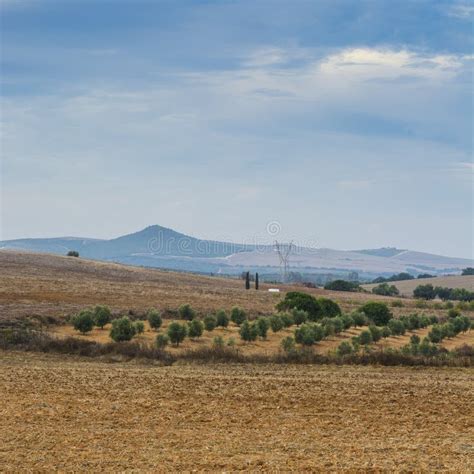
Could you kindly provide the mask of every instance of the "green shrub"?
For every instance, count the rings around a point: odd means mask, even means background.
[[[455,306],[454,305],[451,301],[447,301],[446,303],[445,301],[444,308],[447,309],[451,309]]]
[[[194,319],[188,323],[188,333],[189,337],[193,339],[201,337],[204,327],[203,323],[199,320],[198,319]]]
[[[251,325],[248,321],[244,321],[240,327],[239,333],[242,340],[247,341],[245,342],[255,341],[258,335],[258,331],[255,325],[253,324]]]
[[[367,345],[373,342],[373,340],[371,332],[367,330],[365,330],[361,332],[358,337],[358,340],[361,345]]]
[[[335,326],[332,319],[328,318],[323,318],[325,319],[321,320],[321,325],[323,329],[324,337],[334,336],[335,332]]]
[[[391,332],[390,328],[387,326],[383,326],[381,329],[381,336],[384,338],[390,337],[392,333]]]
[[[226,328],[229,324],[229,318],[225,310],[221,309],[216,314],[216,326]]]
[[[415,307],[418,308],[422,309],[424,308],[428,308],[428,304],[425,300],[419,299],[415,301]]]
[[[358,282],[349,281],[338,279],[340,280],[335,280],[327,283],[324,287],[326,290],[339,291],[347,291],[351,292],[360,290],[360,286]]]
[[[270,321],[270,326],[273,332],[278,332],[283,329],[284,325],[283,324],[282,318],[278,315],[272,315],[270,318],[269,323]]]
[[[279,315],[283,324],[284,327],[287,328],[295,324],[293,317],[290,313],[284,312],[283,313],[279,313]]]
[[[123,317],[112,321],[112,327],[110,333],[110,337],[116,342],[130,341],[136,334],[136,330],[135,326],[128,317],[125,316]]]
[[[159,311],[153,308],[150,308],[147,313],[147,319],[151,328],[155,330],[158,330],[162,325],[162,317]]]
[[[439,321],[437,316],[435,315],[431,315],[429,318],[430,325],[431,324],[437,324]]]
[[[177,346],[184,340],[187,335],[187,328],[185,324],[181,324],[176,321],[174,321],[168,325],[167,332],[170,341]]]
[[[255,325],[257,329],[258,336],[259,336],[263,339],[267,339],[267,333],[270,326],[268,319],[264,317],[261,317],[256,320]]]
[[[296,328],[294,333],[295,341],[300,344],[308,346],[312,345],[316,342],[313,329],[310,325],[305,323],[300,326],[301,327]]]
[[[208,331],[213,331],[217,325],[217,322],[216,317],[210,314],[203,319],[205,330]]]
[[[353,326],[354,322],[353,318],[349,315],[348,314],[344,314],[340,317],[342,318],[344,330],[346,330]]]
[[[108,306],[102,305],[97,305],[94,309],[94,317],[93,315],[95,325],[101,329],[103,329],[105,325],[109,323],[111,319],[112,315],[110,310]]]
[[[84,334],[91,331],[94,326],[94,316],[91,310],[82,310],[79,314],[75,315],[72,319],[72,323],[74,328]]]
[[[392,334],[392,335],[396,336],[405,334],[406,330],[404,323],[401,320],[393,319],[389,321],[388,325]]]
[[[79,253],[80,252],[76,251],[70,250],[72,251],[68,251],[67,254],[68,257],[79,257]]]
[[[155,343],[156,347],[159,349],[163,349],[168,345],[169,341],[169,337],[165,334],[159,334],[156,336]]]
[[[341,333],[344,329],[344,321],[342,317],[334,317],[332,323],[333,321],[334,330],[335,334],[337,334]]]
[[[281,342],[281,348],[287,353],[293,353],[295,350],[295,340],[292,336],[288,336],[284,338],[283,338]]]
[[[141,321],[136,321],[134,324],[135,333],[137,334],[141,334],[144,333],[145,329],[144,323]]]
[[[399,308],[404,306],[402,301],[400,300],[396,300],[391,303],[392,308],[393,307],[397,307]]]
[[[433,299],[436,297],[436,293],[434,288],[432,284],[428,284],[424,285],[420,285],[415,288],[413,292],[413,294],[415,298],[428,299]]]
[[[353,347],[348,341],[345,341],[341,342],[337,349],[337,354],[340,356],[342,356],[350,354],[353,352]]]
[[[292,316],[294,323],[295,324],[299,326],[300,325],[304,323],[308,320],[308,314],[306,311],[297,309],[296,308],[292,310]]]
[[[399,295],[399,291],[395,285],[389,285],[389,284],[385,282],[378,285],[372,289],[372,293],[375,294],[385,296],[395,296]]]
[[[220,336],[215,336],[213,339],[213,346],[216,348],[220,348],[224,347],[224,341],[223,337],[219,335]]]
[[[322,317],[322,312],[321,307],[318,301],[311,295],[306,293],[293,291],[286,294],[284,300],[277,304],[277,309],[281,311],[286,310],[297,309],[305,311],[308,313],[308,318],[311,320],[316,320]]]
[[[353,322],[355,327],[358,327],[363,326],[367,324],[367,317],[362,313],[358,311],[354,311],[351,315]]]
[[[383,303],[377,302],[369,302],[361,307],[361,311],[377,326],[382,326],[386,325],[392,317],[392,315],[387,305]]]
[[[420,337],[418,335],[414,334],[410,337],[410,342],[412,345],[416,345],[420,344]]]
[[[430,342],[434,343],[438,343],[442,341],[443,337],[443,332],[441,329],[440,325],[436,324],[432,326],[432,328],[427,337]]]
[[[379,341],[382,337],[382,332],[380,327],[374,325],[370,325],[369,328],[373,341],[374,342],[375,342]]]
[[[230,318],[235,324],[239,326],[247,319],[245,311],[241,308],[240,308],[236,306],[231,309],[231,314]]]
[[[236,343],[235,339],[234,337],[230,337],[227,342],[227,346],[230,347],[234,347]]]
[[[184,304],[179,307],[178,312],[180,318],[186,320],[190,321],[194,319],[196,315],[195,312],[192,307],[188,304]]]
[[[317,299],[317,303],[318,303],[321,309],[321,313],[315,318],[311,318],[311,313],[308,318],[313,321],[317,321],[323,317],[331,317],[329,318],[335,317],[341,314],[341,310],[338,304],[330,299],[321,297]]]
[[[459,317],[461,314],[459,310],[455,308],[450,308],[448,312],[448,318],[452,319],[453,318]]]

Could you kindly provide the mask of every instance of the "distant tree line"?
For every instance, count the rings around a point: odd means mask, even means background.
[[[416,298],[431,300],[437,297],[444,300],[474,301],[474,292],[468,290],[464,288],[453,288],[441,287],[439,286],[435,287],[429,283],[425,285],[420,285],[415,288],[413,293]]]

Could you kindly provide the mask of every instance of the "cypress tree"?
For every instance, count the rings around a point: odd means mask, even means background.
[[[247,272],[246,273],[245,287],[248,291],[250,288],[250,274],[251,273]]]
[[[255,289],[258,290],[259,288],[259,276],[258,271],[255,276]]]

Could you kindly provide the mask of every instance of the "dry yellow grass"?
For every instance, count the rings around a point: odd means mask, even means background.
[[[5,472],[138,471],[170,472],[198,470],[217,471],[343,470],[436,471],[473,472],[474,437],[471,407],[474,403],[472,369],[427,369],[356,367],[214,365],[161,367],[96,363],[79,359],[20,353],[3,353],[0,359],[0,390],[2,394],[0,434],[0,465]]]

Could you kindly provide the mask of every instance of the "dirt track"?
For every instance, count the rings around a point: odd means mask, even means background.
[[[445,470],[470,473],[474,468],[474,434],[472,417],[474,372],[470,369],[434,369],[291,366],[236,366],[230,365],[154,367],[96,363],[50,356],[19,353],[3,353],[0,359],[0,391],[2,395],[0,435],[0,464],[4,471],[52,471],[193,470],[327,470],[334,469]]]

